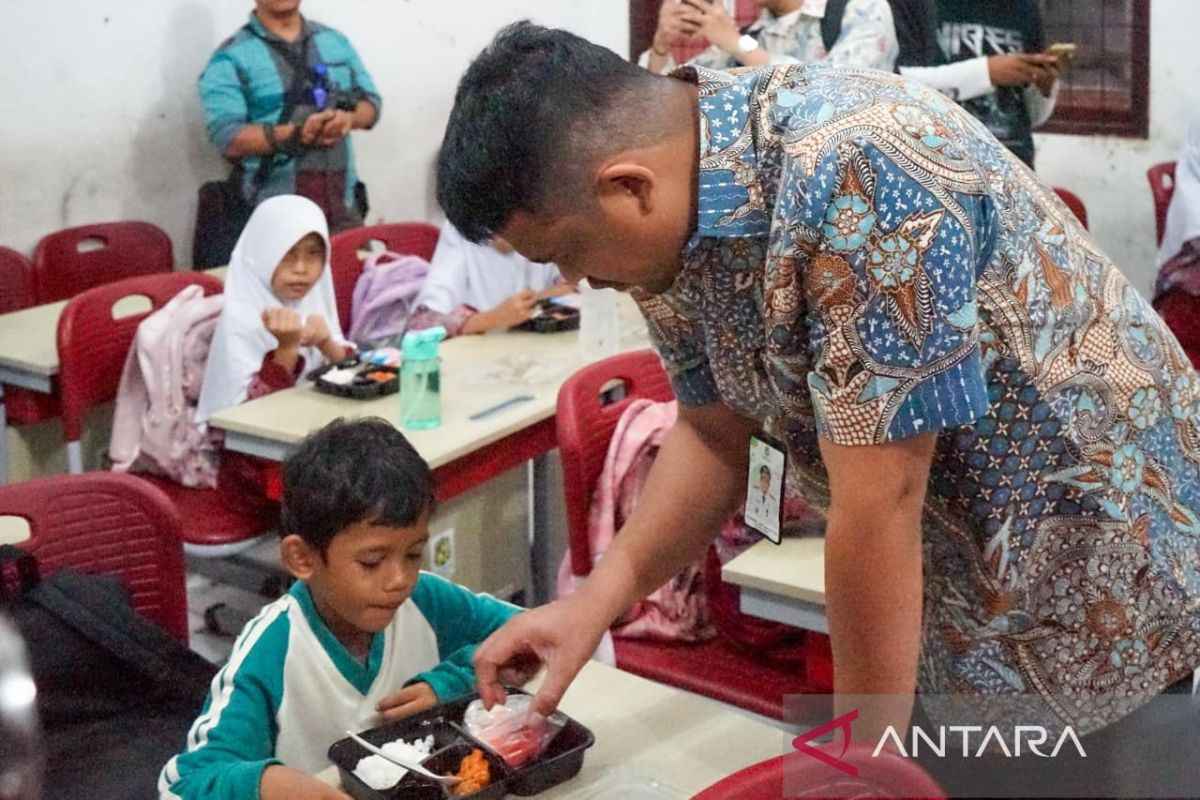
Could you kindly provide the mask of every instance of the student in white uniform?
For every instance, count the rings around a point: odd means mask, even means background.
[[[394,426],[376,418],[348,422],[337,420],[308,438],[284,466],[281,553],[284,566],[298,579],[290,591],[245,626],[226,665],[214,678],[210,697],[188,735],[187,749],[164,766],[159,782],[160,798],[196,800],[297,800],[301,798],[345,800],[345,795],[310,776],[328,767],[327,749],[349,729],[360,730],[419,712],[472,692],[474,680],[472,661],[475,646],[520,610],[515,606],[467,590],[420,569],[436,492],[429,467]],[[515,684],[531,676],[512,675]]]
[[[539,300],[574,291],[574,286],[564,281],[553,263],[536,263],[524,258],[497,236],[486,244],[476,244],[466,240],[448,221],[443,225],[427,278],[415,304],[415,310],[408,324],[408,330],[418,330],[440,325],[445,327],[449,336],[480,333],[511,327],[526,321],[533,315]]]

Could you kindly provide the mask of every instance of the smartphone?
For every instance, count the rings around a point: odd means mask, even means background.
[[[1078,46],[1074,43],[1052,43],[1046,49],[1046,54],[1057,57],[1061,61],[1069,63],[1073,58]]]

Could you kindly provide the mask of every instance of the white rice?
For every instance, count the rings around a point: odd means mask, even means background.
[[[357,776],[373,789],[383,790],[393,787],[406,775],[407,771],[378,755],[371,754],[359,761],[354,771]],[[419,763],[431,754],[434,742],[433,735],[410,742],[404,739],[398,739],[381,745],[380,749],[389,755],[413,763]]]

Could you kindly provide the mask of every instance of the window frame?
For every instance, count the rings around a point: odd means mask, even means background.
[[[1150,77],[1150,0],[1131,0],[1132,18],[1130,29],[1130,107],[1128,111],[1115,111],[1066,101],[1061,93],[1052,117],[1035,131],[1039,133],[1112,136],[1131,138],[1148,138],[1149,131]]]

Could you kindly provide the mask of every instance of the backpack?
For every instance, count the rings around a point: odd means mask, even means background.
[[[156,797],[156,779],[163,763],[184,748],[187,731],[204,702],[216,667],[134,611],[123,585],[114,578],[62,569],[47,577],[39,576],[35,558],[16,546],[0,546],[0,577],[12,563],[17,586],[0,579],[0,610],[12,620],[25,640],[32,676],[38,690],[37,707],[48,769],[43,791],[44,800],[73,800],[82,796],[97,800],[126,800]]]
[[[115,471],[143,471],[163,475],[186,487],[216,488],[219,454],[218,433],[193,421],[212,337],[223,306],[223,295],[204,296],[202,287],[195,285],[186,287],[160,309],[141,322],[127,356],[117,394],[109,455]]]
[[[367,258],[353,293],[351,322],[347,337],[356,342],[372,342],[393,339],[403,334],[430,267],[428,262],[418,257],[386,251]]]

